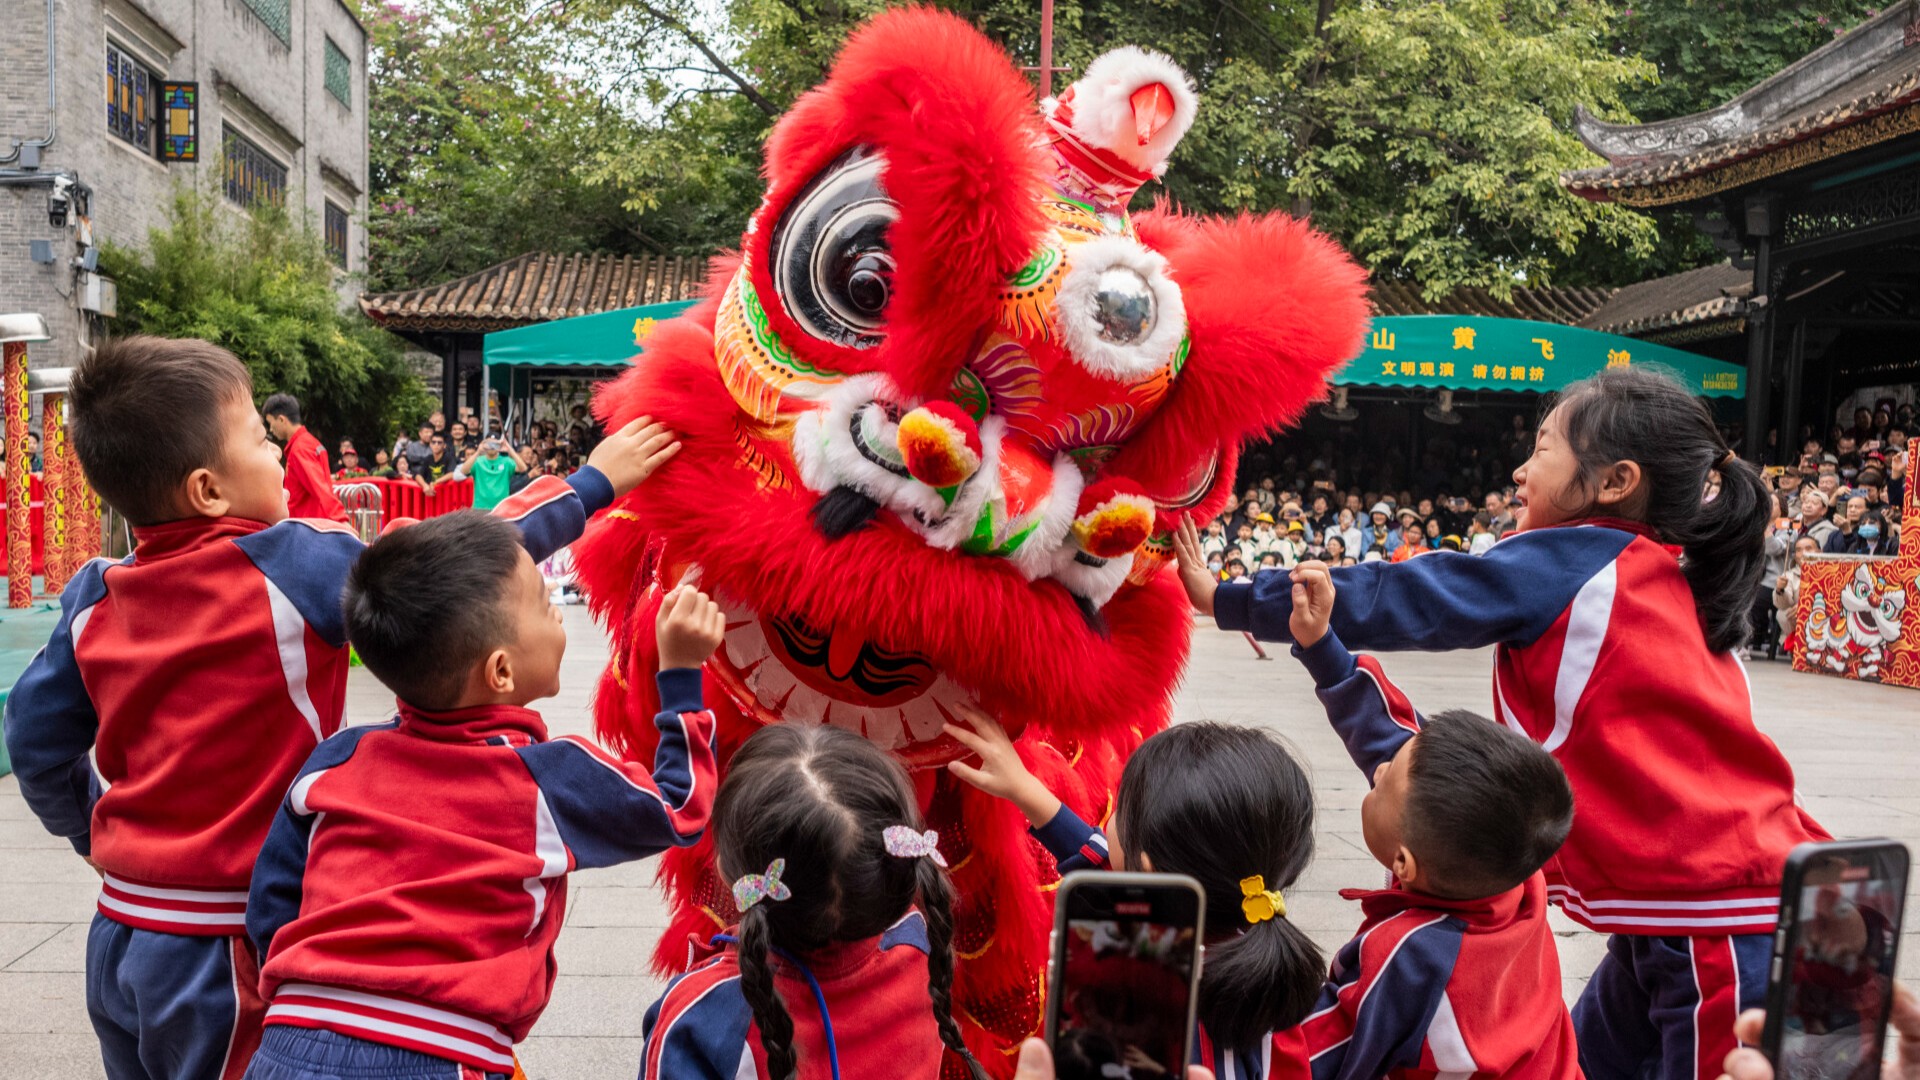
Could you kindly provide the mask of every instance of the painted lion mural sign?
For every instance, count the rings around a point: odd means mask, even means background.
[[[1912,601],[1920,586],[1920,493],[1908,479],[1899,552],[1889,557],[1825,556],[1803,562],[1794,633],[1787,642],[1796,669],[1920,689],[1920,609]]]
[[[1240,444],[1291,422],[1361,343],[1367,312],[1363,272],[1330,241],[1285,215],[1201,218],[1162,206],[1132,215],[1134,192],[1157,176],[1199,108],[1187,78],[1161,55],[1128,48],[1102,56],[1060,98],[1039,104],[1006,54],[959,18],[908,8],[880,15],[853,35],[827,78],[778,122],[766,146],[767,191],[734,256],[717,262],[705,301],[653,331],[644,358],[597,397],[596,412],[609,425],[650,414],[683,434],[683,452],[594,526],[575,549],[583,582],[616,647],[597,694],[597,724],[608,743],[650,761],[654,614],[663,587],[691,572],[730,612],[726,644],[706,669],[707,699],[722,717],[722,760],[761,724],[839,724],[888,749],[910,768],[958,887],[956,1007],[970,1043],[995,1072],[1011,1071],[1004,1051],[1038,1028],[1054,869],[1016,811],[958,783],[941,767],[961,752],[940,730],[964,703],[1001,717],[1041,778],[1088,820],[1104,821],[1125,755],[1164,724],[1188,654],[1191,615],[1167,562],[1179,515],[1213,516],[1228,503]],[[655,958],[664,972],[737,914],[703,844],[664,861],[676,917]]]

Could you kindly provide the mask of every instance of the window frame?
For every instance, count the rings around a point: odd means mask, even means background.
[[[158,71],[135,50],[123,44],[116,38],[110,36],[105,39],[105,50],[102,57],[109,69],[106,124],[110,137],[156,161],[160,160],[159,154],[160,106],[163,96],[161,86],[165,79],[164,73]],[[116,95],[122,83],[118,76],[129,64],[144,78],[145,86],[144,102],[146,114],[144,122],[136,117],[128,122],[130,128],[145,123],[145,144],[122,131],[115,114],[120,108]]]
[[[323,85],[326,91],[347,109],[353,108],[352,101],[353,66],[351,57],[328,35],[323,34]],[[340,87],[336,89],[331,74],[334,58],[338,57],[339,65],[344,73]]]
[[[243,181],[237,183],[233,174],[235,158],[232,148],[236,143],[250,149],[257,162],[245,162],[256,167],[259,173],[272,180],[272,171],[258,166],[265,165],[278,172],[278,191],[268,193],[268,200],[277,207],[285,209],[291,178],[291,166],[283,163],[255,139],[229,121],[223,120],[221,146],[222,185],[223,193],[228,201],[250,212],[258,208],[259,200],[255,192]],[[236,190],[241,191],[246,197],[236,196]]]
[[[323,198],[323,242],[328,256],[340,270],[348,270],[351,259],[351,212],[331,198]],[[336,214],[339,222],[339,247],[335,248],[333,242],[333,229]]]
[[[285,46],[290,48],[293,24],[293,7],[292,0],[243,0],[244,6]],[[261,10],[262,5],[274,5],[284,7],[285,27],[284,31]]]

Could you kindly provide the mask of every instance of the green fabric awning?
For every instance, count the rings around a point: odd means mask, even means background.
[[[1660,368],[1680,378],[1695,394],[1708,397],[1744,397],[1746,372],[1742,366],[1627,337],[1545,322],[1478,316],[1421,315],[1373,318],[1363,351],[1331,380],[1336,385],[1414,387],[1457,390],[1553,391],[1612,366],[1643,365]]]
[[[483,361],[490,366],[566,367],[625,367],[641,350],[643,340],[655,324],[674,317],[693,305],[693,300],[639,306],[535,324],[486,334],[483,340]]]

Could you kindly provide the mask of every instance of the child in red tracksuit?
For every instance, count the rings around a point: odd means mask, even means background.
[[[740,922],[697,947],[695,961],[645,1013],[641,1080],[838,1080],[842,1077],[935,1080],[949,1051],[980,1076],[952,1014],[953,894],[934,831],[925,830],[912,783],[902,767],[867,739],[835,726],[788,723],[761,728],[734,753],[714,807],[715,853],[721,875],[731,880]]]
[[[1549,894],[1576,922],[1615,935],[1573,1013],[1583,1069],[1592,1080],[1713,1080],[1734,1043],[1733,1019],[1762,1000],[1784,860],[1794,845],[1829,837],[1795,802],[1792,771],[1776,746],[1755,728],[1747,674],[1733,651],[1744,642],[1771,504],[1758,471],[1726,449],[1705,406],[1668,377],[1628,366],[1572,385],[1538,429],[1533,456],[1515,472],[1522,529],[1480,556],[1442,552],[1403,564],[1365,564],[1332,571],[1340,596],[1331,624],[1348,645],[1378,650],[1495,647],[1495,718],[1542,744],[1564,767],[1578,801],[1578,814],[1564,847],[1546,869]],[[1292,583],[1282,574],[1220,587],[1205,572],[1197,536],[1186,527],[1176,542],[1188,595],[1223,628],[1288,641]]]
[[[348,661],[339,594],[363,545],[344,524],[288,518],[281,462],[254,406],[250,376],[234,355],[205,341],[128,337],[102,345],[78,367],[69,393],[73,446],[91,485],[134,526],[135,550],[126,560],[89,562],[62,591],[60,621],[7,700],[4,732],[23,796],[48,830],[67,839],[105,878],[88,941],[87,1002],[110,1080],[219,1080],[239,1075],[260,1036],[257,962],[243,936],[249,878],[278,803],[305,757],[341,724]],[[670,450],[670,435],[633,430],[571,482],[539,482],[498,508],[536,557],[544,557],[581,534],[586,517],[638,483]]]
[[[1372,786],[1362,803],[1362,832],[1369,850],[1394,876],[1391,888],[1342,892],[1362,905],[1366,921],[1333,962],[1333,975],[1306,1021],[1279,1044],[1305,1057],[1314,1080],[1483,1075],[1523,1080],[1577,1080],[1581,1075],[1572,1024],[1563,1000],[1557,950],[1547,919],[1547,889],[1540,868],[1558,850],[1574,819],[1573,795],[1561,767],[1537,745],[1481,716],[1457,711],[1422,718],[1371,657],[1353,657],[1327,626],[1335,591],[1325,565],[1310,562],[1292,572],[1294,653],[1312,674],[1328,716]]]
[[[661,739],[652,770],[620,762],[582,739],[547,739],[544,721],[527,703],[556,694],[566,635],[540,574],[508,524],[469,510],[399,530],[371,544],[354,569],[344,598],[348,635],[363,662],[399,698],[399,716],[386,724],[348,729],[320,744],[289,788],[253,874],[246,928],[261,957],[266,1028],[246,1075],[251,1080],[319,1080],[343,1076],[420,1080],[450,1076],[504,1078],[516,1071],[513,1050],[545,1009],[557,974],[552,948],[564,921],[568,872],[639,859],[700,838],[717,788],[713,717],[701,707],[699,667],[723,639],[724,618],[716,603],[686,586],[665,597],[658,622]]]

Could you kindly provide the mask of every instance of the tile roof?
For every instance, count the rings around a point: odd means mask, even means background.
[[[1371,285],[1370,296],[1376,313],[1383,316],[1442,314],[1477,315],[1543,321],[1573,325],[1602,305],[1614,290],[1603,287],[1513,288],[1510,300],[1502,301],[1483,289],[1471,288],[1456,289],[1435,303],[1424,300],[1418,286],[1411,283],[1375,280]]]
[[[642,257],[531,252],[455,280],[422,288],[361,296],[360,305],[371,318],[392,330],[484,332],[628,307],[697,297],[704,284],[708,260],[703,258]],[[1735,314],[1750,284],[1750,273],[1721,264],[1620,288],[1594,287],[1513,288],[1510,299],[1502,301],[1483,289],[1458,289],[1435,302],[1426,301],[1415,283],[1375,280],[1370,287],[1371,304],[1378,315],[1466,314],[1542,321],[1628,334]]]
[[[1714,193],[1920,129],[1920,47],[1909,40],[1920,2],[1902,0],[1867,22],[1804,57],[1725,104],[1697,114],[1641,124],[1609,124],[1577,109],[1574,128],[1585,143],[1609,162],[1605,166],[1563,172],[1561,181],[1573,192],[1589,199],[1658,206]],[[1858,126],[1859,138],[1826,140],[1823,136]],[[1810,145],[1792,153],[1784,152],[1802,142]]]
[[[422,288],[360,296],[360,305],[369,317],[393,330],[487,331],[640,305],[696,298],[704,285],[708,261],[705,257],[627,256],[530,252],[458,279]]]
[[[1724,261],[1717,264],[1621,287],[1577,324],[1583,327],[1609,333],[1631,335],[1744,315],[1746,298],[1751,294],[1752,271],[1739,269]]]

